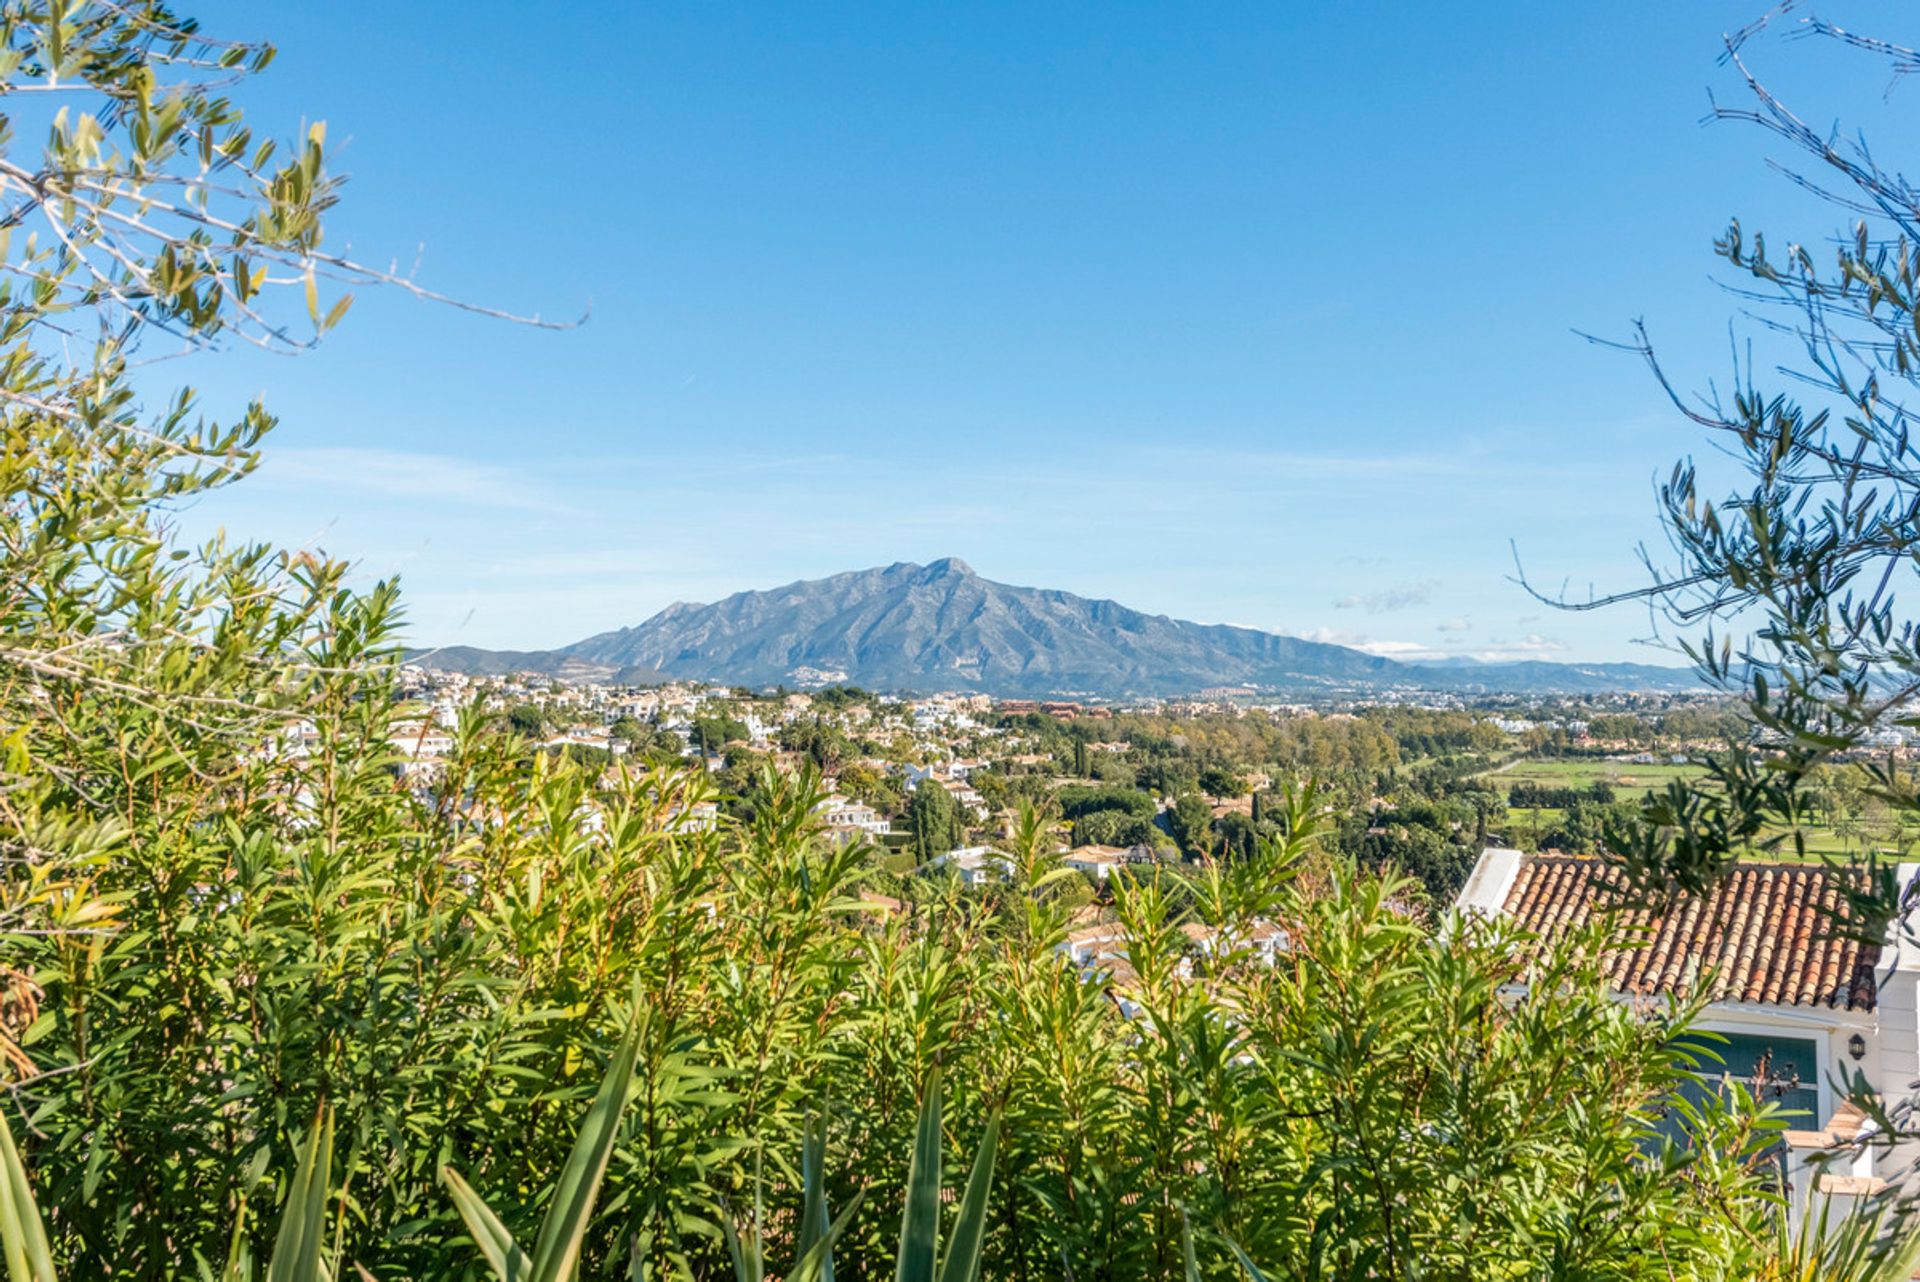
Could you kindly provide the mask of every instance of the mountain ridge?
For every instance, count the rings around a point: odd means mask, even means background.
[[[1412,688],[1516,693],[1686,689],[1699,685],[1689,671],[1637,664],[1554,664],[1534,660],[1473,665],[1404,663],[1339,645],[1226,624],[1205,624],[1145,613],[1107,598],[1085,598],[1063,590],[1014,586],[986,579],[957,557],[922,564],[904,562],[737,593],[710,604],[674,602],[645,620],[546,651],[497,651],[461,646],[411,652],[408,659],[429,667],[480,675],[521,671],[630,684],[689,679],[750,686],[806,686],[848,682],[882,690],[969,691],[1008,696],[1163,697],[1225,687],[1283,694]]]

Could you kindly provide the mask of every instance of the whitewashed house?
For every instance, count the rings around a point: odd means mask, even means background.
[[[1070,932],[1056,949],[1079,973],[1082,981],[1104,984],[1108,995],[1125,1018],[1132,1019],[1142,1010],[1132,994],[1139,977],[1128,956],[1127,937],[1124,929],[1117,921],[1087,925]]]
[[[1182,928],[1194,952],[1210,961],[1222,956],[1232,959],[1249,959],[1271,967],[1290,945],[1290,936],[1284,928],[1270,921],[1257,920],[1245,929],[1214,928],[1201,923],[1187,923]]]
[[[1055,950],[1078,971],[1083,981],[1102,984],[1125,1018],[1135,1018],[1143,1009],[1134,996],[1139,977],[1128,951],[1128,941],[1124,927],[1117,922],[1096,922],[1069,932]],[[1198,922],[1187,922],[1179,928],[1186,941],[1187,955],[1175,962],[1174,973],[1182,979],[1192,979],[1197,958],[1211,963],[1228,954],[1234,962],[1249,961],[1271,967],[1289,944],[1288,932],[1272,922],[1258,921],[1245,931],[1222,931]]]
[[[837,845],[845,845],[861,839],[878,840],[891,832],[891,823],[871,806],[834,794],[817,804],[815,810],[827,830],[828,839]]]
[[[963,885],[974,886],[1009,880],[1013,873],[1013,862],[1008,856],[989,847],[978,846],[959,848],[931,858],[922,865],[923,869],[951,868]]]
[[[1095,845],[1088,845],[1070,849],[1062,857],[1062,866],[1082,873],[1102,883],[1106,882],[1114,870],[1129,862],[1124,848]]]
[[[1075,966],[1083,970],[1090,970],[1107,960],[1125,959],[1126,951],[1125,929],[1117,922],[1102,922],[1084,926],[1069,932],[1056,949]]]
[[[1604,962],[1611,988],[1624,1001],[1661,999],[1706,983],[1709,1003],[1698,1026],[1726,1037],[1725,1045],[1708,1044],[1726,1063],[1712,1068],[1796,1113],[1786,1138],[1785,1171],[1795,1205],[1818,1193],[1842,1200],[1878,1190],[1901,1173],[1913,1153],[1865,1143],[1872,1128],[1835,1083],[1859,1074],[1889,1103],[1904,1099],[1920,1075],[1920,934],[1897,920],[1878,943],[1844,939],[1828,928],[1832,913],[1844,910],[1844,871],[1803,864],[1748,863],[1737,866],[1708,898],[1684,900],[1662,916],[1638,909],[1629,920],[1644,942],[1610,951]],[[1551,942],[1619,908],[1618,874],[1594,858],[1490,848],[1483,852],[1455,904],[1463,914],[1508,919]],[[1920,864],[1902,863],[1896,872],[1903,895],[1912,895]]]

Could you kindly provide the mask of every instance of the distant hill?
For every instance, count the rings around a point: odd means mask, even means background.
[[[1698,684],[1689,671],[1634,664],[1570,665],[1535,663],[1409,665],[1344,647],[1245,628],[1182,621],[1060,591],[1012,586],[984,579],[958,558],[923,565],[903,563],[734,595],[709,605],[675,603],[644,622],[548,651],[492,651],[456,646],[414,654],[423,665],[478,675],[528,671],[575,679],[636,683],[694,679],[753,686],[805,686],[848,682],[879,690],[978,691],[1011,696],[1075,695],[1114,698],[1178,695],[1227,686],[1290,694],[1420,689],[1530,693],[1687,689]]]

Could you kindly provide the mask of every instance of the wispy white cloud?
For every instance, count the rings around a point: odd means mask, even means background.
[[[1474,656],[1489,661],[1537,659],[1549,659],[1564,653],[1567,647],[1560,639],[1537,633],[1530,633],[1515,642],[1496,637],[1490,640],[1488,649],[1478,653]]]
[[[1307,640],[1342,646],[1378,656],[1407,661],[1415,661],[1445,657],[1445,652],[1427,643],[1372,637],[1366,634],[1346,630],[1321,627],[1300,635]]]
[[[573,510],[545,480],[526,472],[447,455],[401,451],[370,447],[283,448],[270,455],[258,473],[261,484],[289,487],[303,492],[383,497],[474,508],[565,513]]]
[[[1352,594],[1333,602],[1336,609],[1360,609],[1369,614],[1392,612],[1429,604],[1431,600],[1434,583],[1428,580],[1402,583],[1378,592]]]
[[[1562,654],[1567,647],[1556,638],[1532,632],[1517,640],[1493,638],[1483,647],[1472,649],[1457,648],[1460,643],[1456,638],[1444,642],[1444,648],[1425,641],[1377,637],[1353,631],[1322,627],[1299,635],[1304,639],[1343,646],[1378,656],[1413,663],[1453,658],[1467,658],[1490,663],[1553,658]],[[1445,632],[1456,630],[1443,623],[1438,630]],[[1466,621],[1450,619],[1449,623]]]
[[[1307,641],[1358,648],[1369,639],[1363,634],[1341,629],[1328,628],[1323,626],[1310,631],[1291,634]]]
[[[1469,631],[1472,627],[1471,620],[1465,616],[1455,616],[1436,625],[1436,631],[1444,633],[1456,633]]]
[[[1380,639],[1363,642],[1355,647],[1373,655],[1409,662],[1415,662],[1449,657],[1446,651],[1422,642]]]

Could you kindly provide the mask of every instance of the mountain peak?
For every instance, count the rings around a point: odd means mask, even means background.
[[[436,658],[433,665],[469,671],[529,670],[635,681],[686,678],[756,686],[848,681],[874,689],[972,690],[1004,695],[1129,698],[1184,695],[1219,687],[1319,695],[1392,688],[1487,690],[1677,689],[1693,686],[1690,673],[1649,668],[1576,669],[1549,665],[1495,665],[1483,668],[1411,667],[1352,649],[1239,627],[1194,624],[1064,592],[1007,585],[980,577],[961,558],[945,557],[924,565],[904,561],[765,591],[739,593],[709,605],[674,605],[634,628],[600,634],[555,651],[496,655],[470,650]]]
[[[930,580],[949,577],[967,578],[976,576],[971,566],[959,557],[944,557],[930,563],[924,567],[924,577]]]

